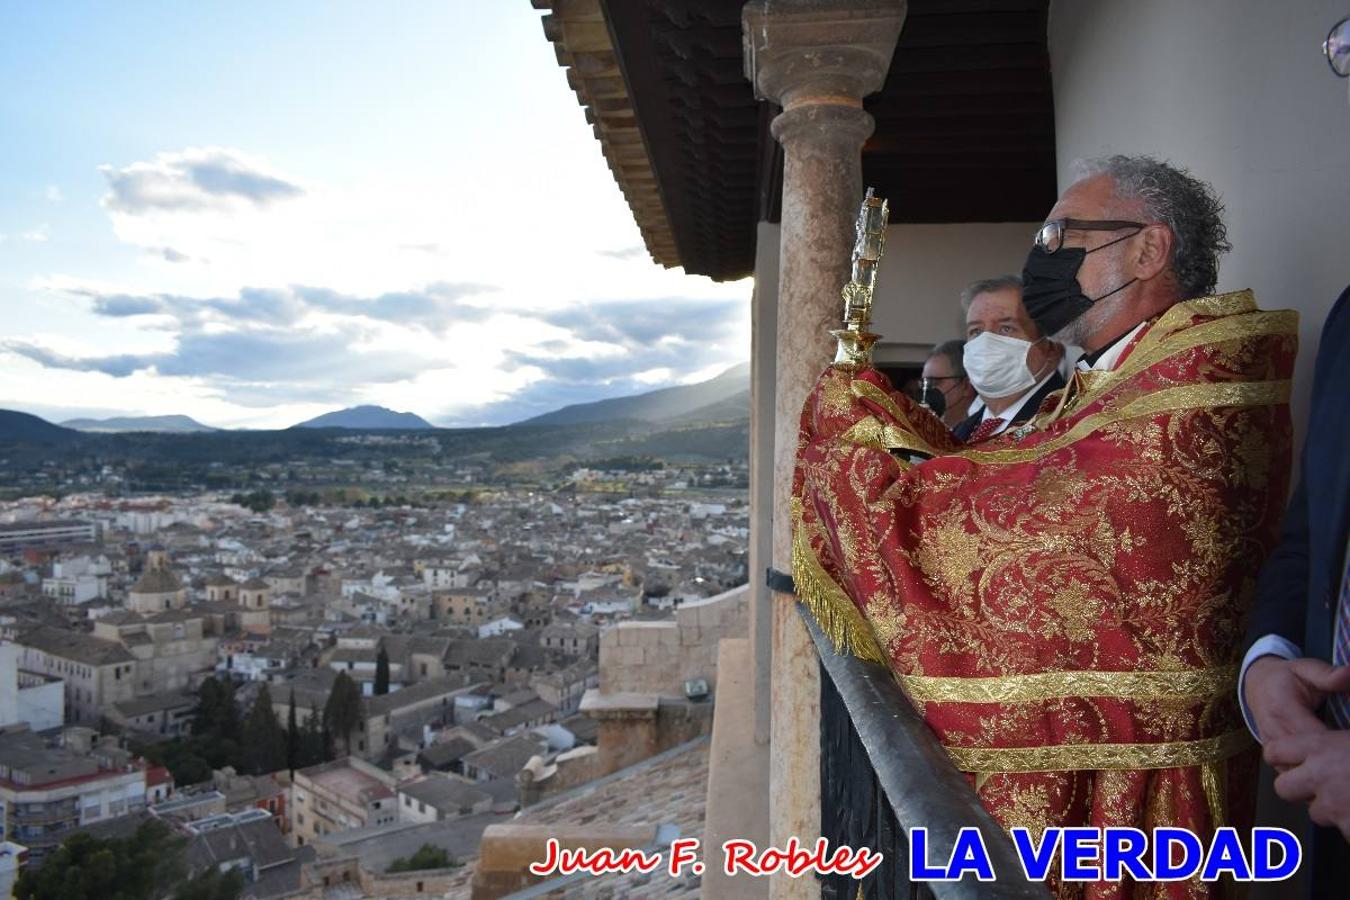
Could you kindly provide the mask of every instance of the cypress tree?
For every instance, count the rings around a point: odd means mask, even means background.
[[[301,735],[298,727],[295,694],[294,688],[292,686],[289,698],[286,734],[286,757],[287,767],[292,775],[297,767],[301,752]]]
[[[376,695],[384,695],[389,692],[390,672],[390,664],[388,654],[382,644],[377,655],[375,678],[372,692]]]
[[[342,737],[346,754],[351,755],[351,732],[356,729],[361,720],[362,710],[362,700],[360,688],[356,684],[345,672],[340,672],[335,681],[323,712],[325,729],[335,738]]]
[[[247,768],[254,774],[264,774],[284,768],[287,764],[287,746],[286,737],[277,720],[273,707],[268,686],[264,682],[244,726],[244,757]]]

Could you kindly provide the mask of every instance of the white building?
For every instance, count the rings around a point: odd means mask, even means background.
[[[510,617],[500,617],[478,627],[478,637],[483,638],[500,636],[508,632],[523,629],[523,624]]]
[[[0,642],[0,727],[26,723],[33,731],[43,731],[59,727],[64,723],[65,705],[65,686],[61,679],[38,673],[18,670],[20,647],[10,642]]]

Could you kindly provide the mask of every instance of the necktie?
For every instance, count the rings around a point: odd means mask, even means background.
[[[1332,658],[1333,665],[1340,666],[1350,662],[1350,552],[1347,552],[1347,567],[1342,577],[1334,624]],[[1330,695],[1327,701],[1327,711],[1332,724],[1341,729],[1350,729],[1350,692]]]
[[[993,436],[1003,424],[1005,420],[1000,417],[992,417],[982,421],[971,434],[967,439],[967,443],[970,444],[981,442]]]

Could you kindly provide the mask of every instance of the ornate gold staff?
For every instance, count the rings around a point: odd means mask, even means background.
[[[883,251],[888,217],[888,203],[885,199],[876,197],[872,188],[868,188],[861,205],[855,229],[856,238],[852,256],[851,281],[840,291],[844,304],[843,327],[829,332],[838,340],[836,356],[832,365],[861,368],[871,364],[871,348],[881,336],[869,330],[876,274]]]

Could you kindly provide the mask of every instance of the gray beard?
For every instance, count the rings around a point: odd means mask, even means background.
[[[1076,318],[1064,326],[1052,336],[1052,340],[1064,345],[1070,345],[1081,348],[1091,332],[1091,327],[1088,320],[1093,308],[1089,308]]]

